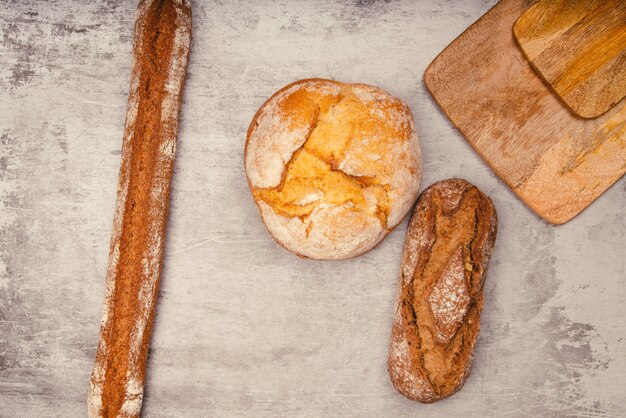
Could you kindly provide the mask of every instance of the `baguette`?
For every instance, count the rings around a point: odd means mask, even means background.
[[[191,39],[191,8],[188,0],[139,0],[137,11],[132,54],[133,58],[129,96],[122,150],[122,156],[106,283],[106,291],[99,342],[88,394],[88,413],[90,417],[139,417],[142,402],[147,358],[160,277],[170,192],[177,136],[178,122]]]
[[[426,403],[434,402],[451,395],[461,388],[470,371],[473,353],[480,327],[479,317],[483,304],[483,286],[488,262],[493,250],[497,229],[496,211],[490,199],[474,186],[462,179],[451,179],[436,183],[423,192],[419,198],[407,232],[401,267],[399,292],[389,351],[388,368],[393,385],[404,397]]]

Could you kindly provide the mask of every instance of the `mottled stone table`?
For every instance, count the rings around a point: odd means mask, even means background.
[[[207,1],[194,4],[194,37],[178,149],[163,280],[150,359],[144,414],[149,417],[246,416],[280,417],[551,416],[623,416],[626,412],[626,346],[624,322],[626,291],[626,181],[622,179],[578,217],[563,226],[552,227],[531,213],[476,155],[434,105],[420,78],[435,55],[491,6],[494,1]],[[2,417],[85,416],[88,381],[96,347],[128,89],[134,1],[15,1],[0,0],[0,413]],[[406,221],[374,251],[350,261],[318,262],[299,259],[277,246],[263,227],[244,178],[242,156],[246,127],[257,108],[273,91],[296,79],[315,76],[376,84],[407,101],[414,111],[424,156],[423,187],[452,175],[469,179],[492,197],[499,213],[500,231],[486,286],[486,303],[473,371],[461,393],[429,407],[406,400],[392,388],[386,372],[386,354]]]

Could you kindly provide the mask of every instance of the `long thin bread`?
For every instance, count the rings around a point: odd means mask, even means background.
[[[88,395],[88,412],[90,417],[137,417],[141,409],[148,351],[160,278],[170,191],[170,181],[172,176],[182,95],[191,40],[191,7],[188,0],[140,0],[137,10],[133,49],[133,60],[128,105],[122,151],[122,156],[106,283],[106,294],[99,342]]]

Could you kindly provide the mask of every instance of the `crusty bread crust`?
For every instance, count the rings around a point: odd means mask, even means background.
[[[88,395],[88,413],[90,417],[139,417],[142,402],[146,364],[161,270],[171,179],[173,169],[180,109],[191,37],[191,9],[188,0],[140,0],[137,8],[130,90],[122,150],[122,157],[106,284],[106,291],[100,337]]]
[[[280,245],[299,256],[318,259],[339,259],[352,257],[365,253],[377,245],[404,218],[417,197],[421,176],[421,153],[412,115],[407,105],[377,87],[361,84],[351,84],[316,78],[296,81],[273,94],[255,114],[247,133],[244,162],[247,180],[267,229]],[[364,203],[360,205],[348,197],[342,200],[331,202],[325,201],[324,190],[309,188],[308,193],[297,203],[307,210],[304,214],[286,212],[267,197],[271,193],[281,194],[288,185],[290,171],[304,152],[308,152],[330,171],[358,184],[355,190],[361,190]],[[340,129],[356,120],[344,121],[341,116],[354,116],[349,108],[338,111],[346,97],[357,101],[361,112],[364,108],[369,116],[356,122],[349,140],[334,155],[320,155],[325,150],[323,145],[314,150],[310,146],[313,137],[322,143],[319,125],[323,124],[331,136],[335,127]],[[330,195],[337,190],[326,190]],[[326,185],[333,182],[327,178]]]
[[[483,304],[483,288],[488,262],[493,250],[497,229],[496,211],[490,199],[474,186],[462,179],[451,179],[435,183],[422,193],[414,210],[407,233],[402,259],[397,304],[392,330],[388,362],[389,373],[394,387],[407,398],[426,403],[434,402],[451,395],[461,388],[470,371],[473,352],[480,327],[480,314]]]

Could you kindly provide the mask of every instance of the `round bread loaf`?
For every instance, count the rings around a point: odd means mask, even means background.
[[[412,115],[408,105],[379,88],[363,84],[350,84],[324,79],[306,79],[290,84],[272,95],[257,112],[248,129],[245,151],[245,169],[249,185],[266,227],[277,242],[290,251],[300,256],[317,259],[343,259],[363,254],[378,244],[405,216],[416,199],[421,179],[421,153]]]

